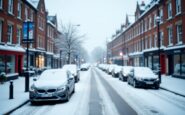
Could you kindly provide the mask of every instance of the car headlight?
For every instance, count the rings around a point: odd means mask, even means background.
[[[58,88],[57,87],[57,91],[61,91],[62,92],[66,90],[66,86],[62,86]]]
[[[157,78],[156,81],[159,81],[159,78]]]
[[[32,92],[36,92],[36,88],[34,84],[32,86],[31,84],[30,91]]]
[[[126,76],[128,75],[124,73],[123,75]]]

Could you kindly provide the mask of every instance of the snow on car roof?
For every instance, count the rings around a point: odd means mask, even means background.
[[[136,75],[146,76],[151,75],[151,76],[155,75],[151,69],[147,67],[134,67],[134,71]]]

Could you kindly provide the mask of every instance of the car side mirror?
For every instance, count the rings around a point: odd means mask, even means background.
[[[134,72],[132,70],[129,74],[130,76],[134,76]]]

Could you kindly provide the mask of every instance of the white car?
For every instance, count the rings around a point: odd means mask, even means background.
[[[64,65],[62,69],[70,71],[75,78],[75,82],[78,82],[80,79],[80,73],[77,67],[77,65],[73,64],[68,64]]]
[[[127,81],[129,85],[130,84],[134,86],[134,87],[145,86],[149,87],[149,86],[153,87],[152,86],[156,88],[157,89],[159,89],[160,84],[158,76],[154,74],[152,70],[150,68],[146,67],[133,67],[133,68],[130,73]]]
[[[130,72],[133,68],[132,66],[123,66],[121,69],[119,77],[119,79],[123,81],[127,81],[128,76]]]
[[[119,77],[120,72],[123,66],[116,65],[116,67],[115,65],[112,71],[112,76],[115,77]]]
[[[113,70],[117,65],[113,64],[111,64],[107,67],[107,71],[105,71],[109,74],[112,74]]]
[[[75,82],[74,78],[70,72],[69,71],[65,72],[67,71],[60,69],[49,69],[51,70],[46,70],[40,75],[39,79],[34,82],[31,86],[29,93],[30,102],[33,104],[37,103],[35,102],[48,101],[60,101],[64,100],[69,101],[70,97],[71,94],[75,92]]]

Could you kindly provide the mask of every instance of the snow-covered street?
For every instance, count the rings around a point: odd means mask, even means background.
[[[16,115],[23,115],[21,114],[30,115],[37,115],[44,114],[49,115],[53,114],[58,115],[56,114],[69,115],[131,115],[135,114],[144,115],[185,115],[185,98],[162,89],[157,90],[155,89],[151,89],[135,88],[127,84],[127,82],[123,82],[118,79],[111,76],[98,69],[98,68],[93,67],[87,71],[80,71],[80,81],[74,85],[76,85],[75,93],[70,98],[69,102],[49,103],[43,103],[36,105],[32,105],[28,103],[11,114]]]

